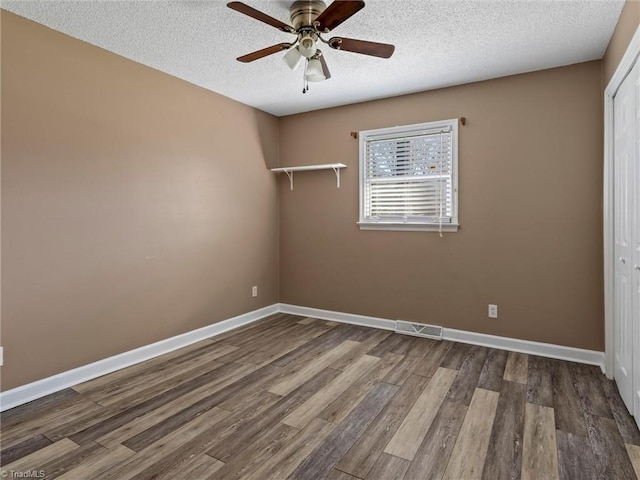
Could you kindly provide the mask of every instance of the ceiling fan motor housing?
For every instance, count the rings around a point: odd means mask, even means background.
[[[304,27],[313,27],[313,23],[316,19],[326,8],[326,4],[320,0],[297,0],[291,5],[290,12],[290,18],[294,28],[298,31]]]

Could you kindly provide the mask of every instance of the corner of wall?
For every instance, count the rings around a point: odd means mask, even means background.
[[[281,219],[280,210],[280,197],[281,199],[280,189],[276,187],[276,205],[277,225],[276,236],[277,240],[276,261],[277,268],[276,269],[276,301],[277,303],[281,302],[280,273],[280,257],[281,259],[280,250],[281,246],[280,237],[281,228],[280,223]],[[277,116],[276,128],[277,132],[276,157],[276,165],[280,167],[280,160],[281,128],[282,118]],[[279,180],[276,176],[276,183]]]
[[[601,82],[602,91],[604,92],[637,29],[640,25],[640,0],[627,0],[621,13],[615,29],[602,59]]]

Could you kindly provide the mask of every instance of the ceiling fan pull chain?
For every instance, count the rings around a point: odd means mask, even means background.
[[[305,94],[309,89],[307,77],[307,70],[309,61],[310,60],[306,59],[305,64],[305,68],[303,74],[303,88],[302,93]]]

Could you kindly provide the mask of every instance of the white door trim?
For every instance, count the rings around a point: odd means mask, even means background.
[[[605,346],[605,372],[608,378],[613,378],[614,372],[614,313],[613,309],[614,301],[613,293],[614,277],[614,266],[613,209],[614,203],[613,198],[613,149],[614,145],[613,128],[614,123],[613,108],[613,99],[623,81],[640,55],[640,27],[639,25],[628,47],[604,92],[604,170],[603,203],[604,257]]]

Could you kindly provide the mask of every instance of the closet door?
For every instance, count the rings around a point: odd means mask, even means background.
[[[636,219],[637,212],[635,195],[636,166],[638,154],[637,95],[638,64],[637,63],[619,88],[614,99],[614,245],[615,260],[614,298],[615,350],[615,379],[622,398],[630,412],[634,414],[637,393],[640,387],[637,383],[637,372],[633,372],[640,354],[634,351],[636,343],[639,301],[636,266],[640,265],[635,258],[639,240],[635,238],[638,230]]]
[[[640,428],[640,61],[637,61],[630,75],[634,83],[635,104],[634,113],[635,121],[632,128],[635,133],[635,142],[633,152],[633,176],[631,181],[634,194],[631,213],[633,217],[634,231],[632,247],[633,271],[632,270],[633,302],[632,320],[634,333],[633,350],[634,381],[633,386],[633,412]]]

